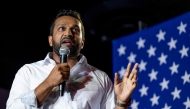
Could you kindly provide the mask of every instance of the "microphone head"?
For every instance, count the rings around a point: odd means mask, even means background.
[[[60,47],[59,51],[60,55],[68,55],[70,53],[70,49],[66,46],[61,46],[63,47]]]

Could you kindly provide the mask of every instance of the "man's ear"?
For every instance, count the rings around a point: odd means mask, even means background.
[[[82,39],[82,44],[81,49],[85,48],[84,47],[85,39]]]
[[[52,36],[48,36],[49,45],[52,47],[52,40],[53,40]]]

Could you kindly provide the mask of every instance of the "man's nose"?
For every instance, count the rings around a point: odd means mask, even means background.
[[[70,36],[71,37],[72,36],[73,38],[73,34],[71,29],[67,29],[65,32],[65,36]]]

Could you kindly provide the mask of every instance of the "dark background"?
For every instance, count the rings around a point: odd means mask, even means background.
[[[78,11],[81,14],[85,28],[86,39],[85,46],[82,52],[87,58],[89,63],[90,64],[104,71],[111,77],[112,69],[112,62],[111,41],[116,38],[147,28],[182,14],[190,10],[190,0],[93,0],[95,1],[87,0],[66,0],[68,1],[63,0],[61,1],[53,1],[35,2],[27,1],[19,2],[5,1],[1,3],[1,7],[0,14],[1,12],[0,28],[1,37],[0,50],[0,90],[2,89],[7,94],[11,87],[15,74],[20,67],[27,63],[29,63],[44,59],[48,51],[52,51],[48,44],[49,27],[55,16],[60,9],[70,9]],[[139,21],[142,24],[139,27]],[[0,96],[2,96],[1,92]]]

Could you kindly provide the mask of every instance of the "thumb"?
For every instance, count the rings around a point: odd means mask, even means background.
[[[118,84],[119,82],[119,78],[118,73],[115,73],[114,82],[114,86]]]

